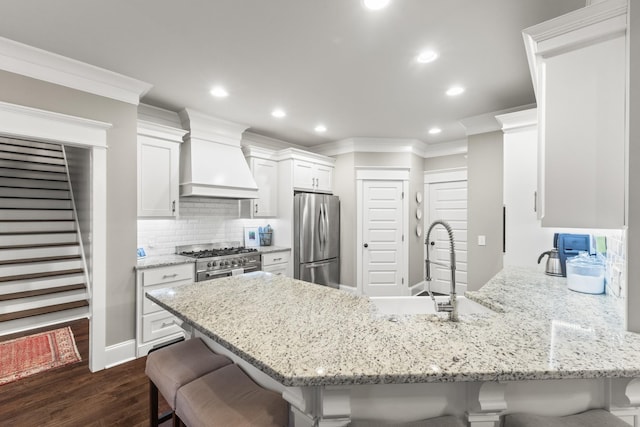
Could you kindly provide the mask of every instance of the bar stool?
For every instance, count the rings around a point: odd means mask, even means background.
[[[176,413],[180,421],[185,423],[189,427],[286,427],[288,423],[288,403],[276,392],[262,388],[258,385],[236,365],[232,364],[221,368],[203,376],[181,387],[178,391],[176,399]]]
[[[504,427],[535,427],[539,426],[552,427],[629,427],[629,425],[621,419],[607,411],[602,409],[593,409],[578,414],[560,417],[552,416],[544,416],[522,413],[517,413],[505,415],[504,420]]]
[[[176,393],[180,387],[206,374],[232,363],[230,359],[225,356],[214,353],[198,338],[193,338],[153,350],[147,355],[145,374],[149,377],[150,415],[151,426],[156,427],[173,416],[174,425],[178,424],[175,414],[176,402]],[[159,391],[173,410],[160,416],[158,416],[158,393]]]

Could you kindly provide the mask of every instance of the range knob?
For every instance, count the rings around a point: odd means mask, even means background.
[[[212,264],[210,261],[208,264],[207,262],[207,267],[211,267],[212,265]]]

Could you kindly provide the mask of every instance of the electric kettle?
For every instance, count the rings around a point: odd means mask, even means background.
[[[561,263],[559,255],[558,250],[554,248],[554,249],[544,252],[539,256],[538,261],[538,265],[544,256],[548,254],[548,258],[546,262],[545,274],[553,276],[563,276],[562,272]]]

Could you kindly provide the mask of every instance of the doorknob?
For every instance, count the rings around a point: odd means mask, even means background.
[[[431,241],[430,244],[431,246],[435,246],[435,241]]]
[[[364,243],[363,247],[364,246],[366,248],[368,248],[368,243]]]

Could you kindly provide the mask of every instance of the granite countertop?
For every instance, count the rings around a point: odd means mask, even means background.
[[[195,258],[188,257],[176,254],[169,255],[149,256],[142,258],[138,258],[137,263],[134,269],[137,270],[174,265],[179,264],[187,264],[189,263],[194,264],[196,260]]]
[[[269,253],[286,251],[290,251],[292,249],[288,247],[272,246],[259,246],[257,248],[260,253]]]
[[[460,323],[446,321],[446,314],[397,316],[395,322],[377,312],[372,302],[347,292],[261,272],[150,292],[151,298],[189,324],[287,386],[470,381],[527,380],[640,376],[640,334],[625,332],[622,301],[610,296],[580,294],[567,289],[566,279],[547,276],[534,269],[506,268],[478,291],[466,293],[469,298],[498,310],[488,314],[460,315]]]

